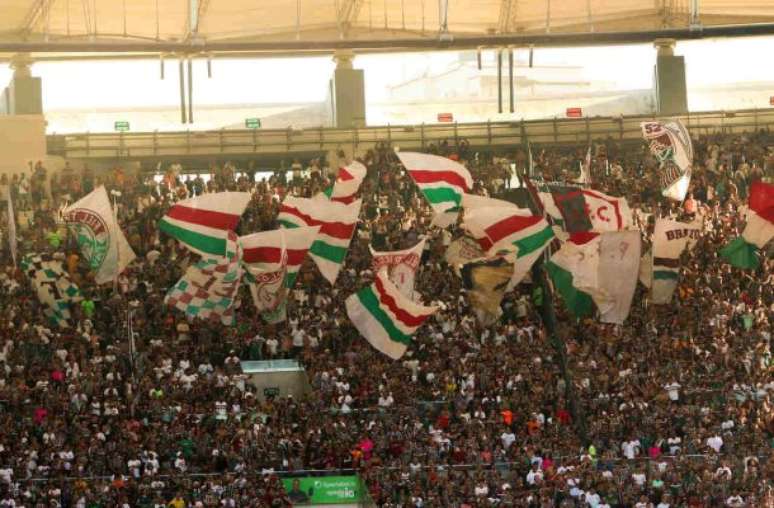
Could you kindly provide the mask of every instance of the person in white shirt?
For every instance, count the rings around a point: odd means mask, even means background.
[[[529,485],[533,485],[541,483],[543,479],[543,473],[539,469],[537,464],[533,464],[531,469],[526,476],[526,480]]]
[[[723,438],[718,435],[711,437],[707,439],[706,443],[708,447],[712,448],[718,454],[723,445]]]
[[[386,395],[380,395],[378,403],[379,406],[383,408],[387,408],[393,405],[394,401],[394,400],[391,393],[389,393],[385,396]]]
[[[516,439],[515,434],[510,430],[505,430],[501,435],[501,439],[503,446],[507,451],[510,447]]]
[[[679,390],[682,386],[676,382],[672,382],[664,386],[664,387],[668,394],[670,401],[677,402],[679,399]]]

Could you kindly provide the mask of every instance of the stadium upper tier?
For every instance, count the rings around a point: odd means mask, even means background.
[[[682,1],[670,0],[453,0],[424,1],[388,0],[273,0],[216,2],[209,0],[133,0],[129,2],[98,0],[71,2],[52,0],[5,0],[0,7],[0,55],[20,51],[41,52],[110,52],[211,51],[314,51],[349,48],[381,50],[486,44],[510,39],[516,45],[522,36],[546,45],[553,40],[563,44],[614,42],[612,35],[621,34],[623,43],[627,34],[640,33],[646,41],[660,35],[669,37],[771,33],[774,16],[774,4],[769,0],[748,0],[742,3],[723,0]]]

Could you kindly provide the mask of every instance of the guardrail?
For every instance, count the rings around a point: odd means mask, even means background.
[[[452,144],[466,139],[473,147],[504,148],[523,144],[528,139],[531,143],[548,144],[588,143],[591,139],[610,138],[618,140],[641,140],[640,122],[656,118],[653,114],[615,117],[560,118],[530,121],[407,125],[370,127],[347,129],[330,128],[227,130],[210,131],[89,133],[48,136],[48,154],[69,158],[126,160],[171,157],[272,155],[304,155],[342,149],[354,153],[371,147],[378,142],[387,142],[405,149],[425,149],[428,145],[446,140]],[[774,108],[761,110],[717,111],[691,113],[680,117],[693,135],[716,133],[741,133],[774,126]]]

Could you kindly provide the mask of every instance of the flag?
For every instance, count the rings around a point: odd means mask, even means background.
[[[9,250],[13,261],[14,266],[16,266],[17,260],[17,240],[15,216],[10,188],[11,187],[7,185],[2,188],[0,196],[7,201],[8,231]]]
[[[349,204],[353,202],[361,184],[367,174],[367,170],[365,166],[359,162],[354,161],[346,166],[340,168],[333,185],[327,188],[323,193],[329,200]]]
[[[474,311],[479,322],[483,326],[489,326],[495,323],[502,315],[502,310],[500,306],[503,296],[507,290],[514,270],[514,265],[505,257],[498,256],[493,258],[476,260],[464,265],[461,271],[462,284],[466,290],[469,303]]]
[[[462,203],[463,193],[470,192],[473,186],[473,180],[469,172],[462,164],[440,156],[422,153],[404,152],[397,152],[398,157],[433,209],[434,215],[433,224],[442,227],[446,227],[456,222]]]
[[[465,264],[476,259],[483,257],[484,253],[479,244],[474,238],[467,234],[452,241],[447,248],[444,258],[448,265],[450,265],[457,275],[461,277],[460,267]]]
[[[420,262],[426,239],[424,237],[413,247],[398,251],[380,252],[374,250],[372,246],[369,247],[373,260],[373,269],[374,273],[379,273],[383,268],[387,271],[389,279],[399,290],[403,295],[409,298],[413,298],[414,294],[414,283],[416,271]]]
[[[63,218],[74,235],[79,246],[81,252],[94,275],[95,283],[102,284],[115,281],[118,275],[134,260],[136,256],[117,222],[104,186],[100,186],[80,200],[64,209]]]
[[[159,222],[159,229],[165,233],[175,238],[188,248],[204,257],[231,257],[235,253],[226,251],[227,245],[236,246],[235,242],[227,242],[229,231],[234,231],[241,216],[250,200],[250,193],[244,192],[218,192],[220,193],[205,194],[176,203]]]
[[[599,296],[599,280],[598,275],[600,268],[599,250],[601,239],[601,235],[594,233],[580,233],[570,235],[569,239],[562,246],[545,264],[546,271],[550,277],[556,290],[561,295],[567,309],[574,317],[579,318],[591,315],[593,311],[594,296]]]
[[[652,276],[651,281],[652,299],[654,304],[667,304],[671,302],[673,293],[677,286],[679,270],[679,259],[681,254],[685,249],[693,246],[698,239],[701,230],[699,224],[688,224],[660,218],[656,220],[653,238],[652,256]]]
[[[284,312],[287,295],[294,285],[307,253],[319,232],[319,226],[288,229],[281,229],[251,234],[239,238],[242,250],[242,261],[245,272],[245,280],[248,282],[255,306],[266,321],[274,323],[284,321]]]
[[[566,188],[555,186],[552,190],[552,198],[562,217],[565,230],[570,233],[593,231],[602,232],[623,230],[629,228],[632,222],[631,211],[625,198],[621,197],[615,197],[590,189],[582,189]]]
[[[659,169],[662,191],[662,195],[677,201],[684,201],[690,182],[693,157],[693,149],[691,140],[687,130],[680,120],[670,119],[671,120],[642,122],[641,127],[644,139],[648,142],[650,150],[659,161]]]
[[[509,288],[513,288],[520,282],[555,236],[551,227],[543,216],[532,215],[527,211],[519,209],[512,209],[487,207],[466,210],[463,225],[479,243],[482,250],[489,256],[508,254],[515,266]]]
[[[638,278],[641,253],[641,243],[640,232],[636,230],[629,231],[609,232],[601,234],[599,250],[600,254],[598,277],[598,283],[601,295],[605,295],[605,300],[595,300],[600,311],[601,322],[608,323],[622,324],[628,315],[631,305]]]
[[[28,254],[21,259],[21,267],[23,271],[31,281],[39,300],[45,307],[44,314],[52,324],[61,327],[68,327],[68,321],[71,317],[70,306],[82,300],[82,295],[78,287],[72,283],[68,275],[64,270],[61,262],[46,254]]]
[[[435,312],[438,308],[424,306],[416,303],[403,295],[389,280],[386,272],[382,271],[376,275],[373,283],[348,297],[345,303],[348,317],[359,332],[375,349],[396,360],[402,357],[411,341],[411,337],[427,318]]]
[[[281,227],[292,228],[310,226],[319,226],[320,228],[316,238],[310,249],[310,255],[317,265],[322,275],[333,285],[343,265],[351,239],[357,225],[362,200],[357,200],[347,205],[343,203],[287,196],[281,206],[278,218]]]
[[[736,267],[746,269],[756,269],[760,263],[760,251],[774,236],[774,185],[760,181],[754,181],[750,188],[749,204],[746,219],[746,226],[741,236],[734,239],[720,251],[721,256],[725,258],[730,264]]]
[[[235,317],[233,304],[236,299],[242,275],[240,259],[241,254],[236,235],[233,231],[229,231],[226,240],[229,245],[224,247],[224,251],[234,253],[230,256],[211,257],[203,259],[188,268],[185,274],[168,292],[165,298],[165,303],[184,312],[187,316],[198,319],[218,321],[225,325],[235,325]]]
[[[592,161],[591,148],[589,145],[584,161],[579,163],[580,174],[578,178],[574,182],[587,185],[591,184],[591,165]]]

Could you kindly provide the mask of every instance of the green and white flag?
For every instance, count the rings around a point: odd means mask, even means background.
[[[82,199],[64,209],[63,218],[74,235],[81,251],[94,274],[96,284],[102,284],[114,281],[121,272],[134,260],[136,256],[126,239],[117,222],[104,186],[100,186]]]
[[[61,262],[46,254],[30,254],[22,258],[21,263],[22,270],[30,280],[40,302],[45,306],[44,313],[51,323],[60,327],[69,327],[68,321],[71,317],[71,305],[82,301],[82,295],[78,287],[72,283],[68,275],[64,270]]]
[[[427,307],[414,302],[402,294],[394,284],[390,281],[385,269],[377,274],[373,283],[347,298],[345,303],[349,319],[362,335],[375,349],[396,360],[402,357],[411,341],[411,337],[427,318],[436,311],[437,307]]]

